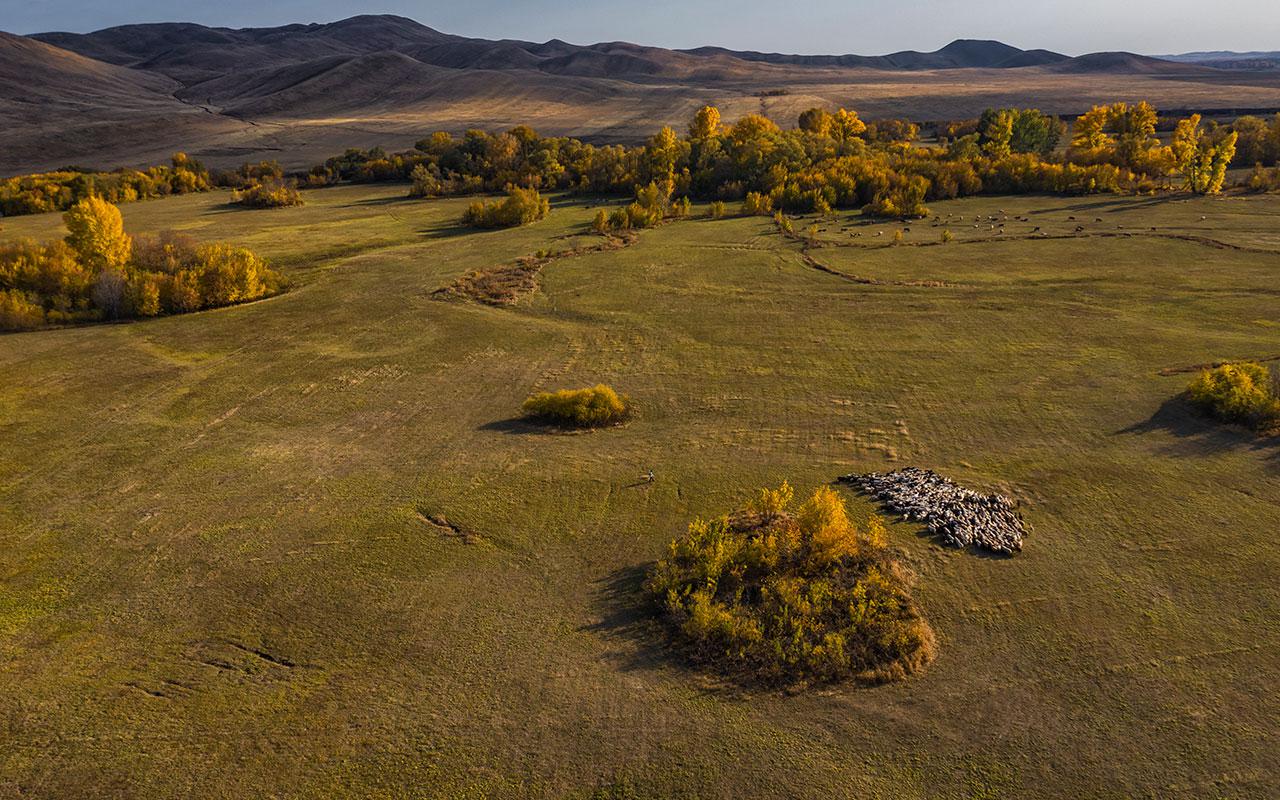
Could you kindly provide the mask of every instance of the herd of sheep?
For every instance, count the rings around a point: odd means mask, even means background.
[[[874,497],[906,520],[922,523],[947,544],[958,547],[976,546],[999,554],[1012,555],[1021,550],[1027,528],[1013,501],[999,494],[985,495],[962,487],[930,470],[909,467],[888,473],[851,474],[841,477],[840,481],[854,486]]]

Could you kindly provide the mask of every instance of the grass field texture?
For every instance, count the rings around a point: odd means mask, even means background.
[[[456,227],[467,200],[411,201],[389,185],[309,191],[304,208],[232,211],[221,192],[124,206],[129,231],[171,228],[256,249],[292,278],[293,290],[270,300],[190,316],[0,336],[0,797],[585,797],[605,786],[619,796],[724,798],[1273,797],[1280,795],[1280,588],[1280,443],[1197,418],[1177,398],[1192,374],[1162,372],[1218,360],[1280,356],[1280,198],[983,198],[941,203],[890,247],[902,225],[843,215],[820,222],[813,246],[780,235],[769,218],[681,221],[643,232],[631,247],[551,261],[537,291],[507,309],[431,297],[458,276],[545,249],[589,244],[594,202],[558,199],[548,220],[512,231],[472,232]],[[893,524],[889,536],[918,575],[917,598],[939,637],[939,657],[924,675],[888,686],[787,693],[734,689],[679,663],[639,604],[643,571],[692,518],[737,508],[753,489],[788,478],[802,494],[845,473],[910,465],[938,469],[966,485],[1016,496],[1033,530],[1021,555],[1001,560],[943,548],[912,524]],[[604,382],[631,396],[637,413],[625,427],[580,434],[547,433],[517,419],[529,393]],[[58,216],[4,220],[1,236],[61,236]],[[857,516],[873,506],[845,492]]]

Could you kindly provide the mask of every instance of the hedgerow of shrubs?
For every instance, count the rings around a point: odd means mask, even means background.
[[[237,189],[232,192],[231,203],[249,208],[277,208],[301,206],[304,202],[295,184],[279,180],[268,180],[260,183],[254,183],[242,189]]]
[[[63,215],[69,233],[63,241],[39,243],[28,240],[0,243],[0,330],[29,330],[45,325],[182,313],[247,301],[278,293],[285,281],[251,251],[222,243],[201,244],[189,237],[169,232],[135,238],[124,232],[121,214],[114,204],[89,196]]]
[[[596,428],[619,424],[628,418],[631,411],[629,399],[606,385],[600,384],[593,387],[580,389],[570,389],[535,394],[526,399],[523,405],[523,412],[530,418],[564,427],[581,428]]]
[[[545,218],[550,209],[550,202],[535,189],[510,186],[504,199],[488,203],[480,201],[471,204],[464,213],[462,223],[471,227],[486,228],[496,228],[513,227],[529,224]]]
[[[851,680],[874,682],[901,679],[924,668],[935,655],[935,637],[910,596],[910,576],[887,548],[885,528],[874,517],[861,527],[850,521],[842,498],[830,487],[818,488],[806,502],[795,505],[791,488],[785,482],[778,490],[764,490],[747,509],[718,519],[693,521],[685,536],[672,542],[645,582],[645,590],[675,634],[697,661],[750,683],[827,683]]]
[[[1280,394],[1275,379],[1264,365],[1253,362],[1224,364],[1201,372],[1188,387],[1188,396],[1192,403],[1211,416],[1224,421],[1248,425],[1258,429],[1280,428]]]

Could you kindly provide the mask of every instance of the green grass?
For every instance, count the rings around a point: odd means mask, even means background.
[[[932,204],[935,214],[1029,214],[1047,231],[1072,233],[1067,215],[1214,239],[1264,253],[1151,236],[995,241],[969,225],[948,246],[811,249],[824,266],[886,283],[858,284],[810,267],[767,217],[681,222],[644,232],[631,248],[554,261],[541,273],[542,290],[507,310],[429,298],[453,278],[580,237],[595,213],[590,203],[559,202],[544,222],[504,232],[466,233],[456,227],[467,200],[406,201],[403,186],[309,191],[301,209],[229,210],[224,193],[126,205],[131,232],[171,227],[257,249],[297,281],[293,292],[267,301],[184,317],[0,336],[0,796],[583,797],[610,785],[641,797],[1272,797],[1280,793],[1274,732],[1279,713],[1280,446],[1204,420],[1172,401],[1189,379],[1160,369],[1280,352],[1280,201],[1003,198]],[[1018,496],[1033,530],[1018,558],[997,561],[941,548],[909,523],[889,528],[919,578],[915,596],[939,637],[939,657],[922,675],[888,686],[794,694],[737,691],[672,659],[638,605],[643,570],[694,517],[741,505],[753,488],[789,479],[802,493],[843,473],[914,464],[938,469],[968,484]],[[601,382],[631,396],[639,412],[628,426],[578,436],[529,431],[515,419],[530,392]],[[60,236],[56,216],[4,220],[3,235]],[[820,237],[871,246],[838,229],[895,230],[845,214]],[[938,241],[930,222],[913,222],[904,243]],[[423,518],[437,514],[472,535],[454,536]]]

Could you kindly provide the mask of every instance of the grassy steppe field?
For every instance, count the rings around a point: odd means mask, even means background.
[[[902,226],[845,215],[824,222],[808,258],[766,218],[682,221],[644,232],[630,248],[555,260],[541,273],[541,290],[506,309],[430,297],[459,275],[541,250],[591,243],[592,203],[559,199],[548,220],[517,230],[470,233],[455,226],[468,200],[410,201],[398,185],[310,191],[301,209],[231,211],[220,193],[125,205],[130,232],[171,228],[256,249],[294,280],[289,294],[200,315],[0,336],[0,797],[585,797],[605,786],[618,796],[723,798],[1274,797],[1280,794],[1280,540],[1280,443],[1197,418],[1175,399],[1192,375],[1164,371],[1224,359],[1280,355],[1280,199],[986,198],[934,204],[956,237],[944,246],[930,221],[912,223],[901,247],[880,247]],[[693,517],[736,509],[753,489],[788,478],[801,494],[846,472],[933,467],[966,484],[1016,496],[1033,531],[1019,557],[1001,560],[943,548],[912,524],[894,523],[889,536],[918,575],[917,600],[939,636],[939,657],[924,674],[893,685],[791,693],[736,689],[679,663],[639,604],[641,574]],[[569,436],[531,428],[514,417],[530,392],[602,382],[630,395],[638,412],[625,427]],[[3,220],[0,236],[61,236],[58,216]],[[1009,214],[1005,242],[972,217]],[[842,489],[857,515],[873,506]],[[465,536],[431,523],[443,515]]]

